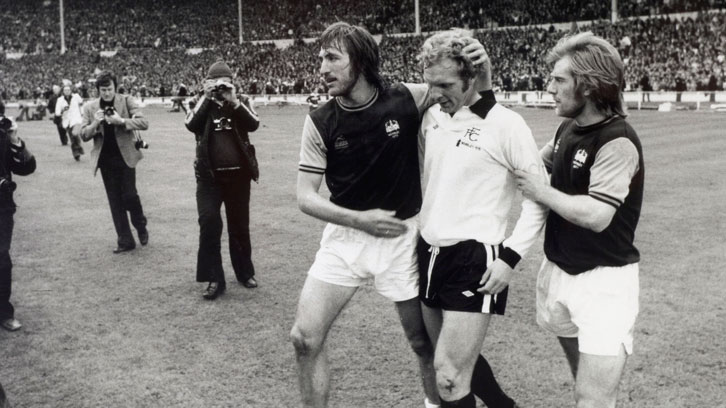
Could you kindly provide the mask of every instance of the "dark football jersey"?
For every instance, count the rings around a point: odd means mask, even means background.
[[[382,209],[395,210],[398,218],[405,219],[418,214],[421,204],[421,193],[418,158],[417,137],[421,112],[429,105],[426,85],[409,85],[398,84],[376,93],[368,103],[358,107],[346,107],[336,99],[322,105],[307,117],[303,133],[299,171],[325,174],[326,184],[331,194],[330,200],[337,205],[354,210]]]
[[[559,128],[554,140],[548,147],[552,150],[551,161],[551,185],[558,190],[571,195],[586,195],[617,208],[609,226],[599,233],[573,224],[553,211],[549,213],[546,226],[544,247],[547,258],[569,274],[578,274],[600,266],[622,266],[639,261],[639,252],[633,243],[635,231],[639,218],[643,196],[644,166],[641,145],[636,133],[622,117],[612,117],[602,122],[584,127],[578,126],[574,120],[566,120]]]

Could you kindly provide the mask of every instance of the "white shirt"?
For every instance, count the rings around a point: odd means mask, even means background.
[[[82,123],[82,115],[80,107],[83,103],[82,98],[77,93],[73,93],[69,104],[64,95],[60,95],[57,101],[55,115],[62,117],[62,125],[65,129]],[[69,109],[64,111],[64,107],[68,107]]]
[[[463,107],[452,116],[440,110],[440,105],[433,106],[424,115],[420,131],[419,148],[423,154],[422,177],[423,202],[420,215],[421,235],[432,246],[450,246],[462,241],[472,239],[487,245],[497,245],[504,242],[504,246],[514,250],[520,257],[524,256],[542,229],[547,216],[547,208],[529,200],[524,200],[520,217],[509,239],[504,241],[507,224],[507,218],[517,191],[513,170],[521,170],[540,174],[544,180],[549,180],[530,130],[520,115],[494,102],[492,96],[488,105],[485,97],[470,107]]]

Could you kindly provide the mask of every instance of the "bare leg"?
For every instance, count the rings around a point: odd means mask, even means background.
[[[437,382],[439,393],[442,399],[448,401],[458,401],[471,393],[471,379],[474,366],[481,349],[487,330],[491,315],[479,313],[443,311],[443,323],[436,347],[435,363]]]
[[[443,314],[441,309],[431,308],[423,304],[421,306],[423,317],[427,332],[434,346],[437,344],[443,322]]]
[[[509,407],[514,406],[514,401],[501,389],[487,360],[480,354],[475,357],[474,368],[472,373],[471,392],[485,402],[486,406],[490,408]],[[431,308],[422,304],[422,309],[427,331],[435,346],[437,344],[443,321],[443,314],[441,309]]]
[[[624,347],[621,346],[618,356],[600,356],[583,353],[580,353],[580,357],[576,382],[576,396],[577,408],[614,408],[616,404],[618,388],[627,357]]]
[[[329,384],[330,374],[325,347],[325,343],[328,331],[340,312],[355,293],[358,288],[339,286],[323,282],[308,276],[301,292],[295,322],[291,332],[291,339],[295,349],[298,367],[298,377],[304,408],[326,408],[329,395]]]
[[[437,391],[435,370],[434,369],[434,348],[427,334],[422,315],[421,307],[422,307],[417,297],[409,300],[395,303],[403,329],[411,347],[416,355],[418,359],[424,390],[426,396],[431,403],[439,403],[439,396]]]
[[[580,353],[577,348],[578,343],[577,338],[560,338],[560,342],[568,359],[575,378],[575,396],[577,408],[615,408],[618,388],[627,358],[626,350],[622,345],[617,356],[604,356]]]
[[[4,390],[2,386],[2,384],[0,384],[0,408],[10,408],[10,405],[8,401]]]
[[[565,355],[570,366],[571,371],[573,378],[577,378],[578,365],[580,356],[579,349],[579,343],[577,338],[557,337],[565,353]]]

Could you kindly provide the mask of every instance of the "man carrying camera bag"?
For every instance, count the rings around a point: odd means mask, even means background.
[[[186,128],[195,134],[197,142],[195,168],[197,187],[196,193],[200,230],[200,236],[197,263],[197,282],[209,282],[203,296],[207,300],[214,300],[225,291],[226,286],[221,257],[221,236],[223,227],[220,211],[223,202],[226,211],[231,262],[237,279],[246,288],[258,287],[252,262],[249,223],[250,181],[258,179],[258,170],[254,147],[250,144],[248,133],[256,130],[259,125],[259,120],[248,99],[239,100],[232,82],[233,73],[227,64],[218,60],[211,66],[203,83],[204,93],[187,116]]]
[[[25,144],[17,135],[17,125],[9,118],[5,117],[5,106],[0,99],[0,326],[9,331],[15,331],[21,328],[20,322],[14,318],[14,306],[10,303],[12,276],[12,264],[9,252],[14,224],[14,215],[16,208],[13,196],[16,186],[12,179],[12,174],[25,175],[33,173],[36,167],[35,157],[26,149]]]
[[[130,227],[127,212],[130,216],[132,225],[136,228],[141,245],[147,245],[149,237],[146,226],[147,222],[137,191],[135,166],[142,157],[141,148],[145,148],[146,144],[136,136],[135,131],[148,129],[148,121],[143,116],[138,102],[128,95],[116,94],[117,81],[115,76],[107,71],[99,74],[96,80],[96,85],[100,98],[83,105],[83,119],[81,127],[81,136],[84,141],[94,140],[94,144],[91,156],[94,172],[100,168],[117,236],[117,248],[112,252],[119,253],[133,250],[136,245]]]

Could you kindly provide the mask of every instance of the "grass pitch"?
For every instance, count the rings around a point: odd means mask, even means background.
[[[250,136],[257,147],[261,169],[260,183],[252,187],[251,220],[253,251],[260,287],[252,291],[235,284],[227,253],[223,253],[229,282],[227,294],[212,303],[201,299],[202,285],[194,281],[198,232],[193,176],[194,138],[183,126],[183,115],[156,108],[145,109],[151,129],[143,135],[151,146],[137,170],[139,192],[149,221],[150,243],[131,252],[114,256],[115,235],[101,178],[92,176],[88,154],[76,164],[68,147],[61,147],[52,122],[20,122],[20,133],[38,160],[38,171],[27,178],[18,177],[16,226],[11,254],[15,263],[13,302],[24,329],[15,333],[0,331],[0,379],[14,407],[289,407],[299,406],[293,352],[287,338],[301,287],[316,250],[324,225],[297,210],[295,189],[300,135],[306,107],[260,107],[262,127]],[[636,326],[635,354],[628,361],[619,396],[619,407],[724,407],[723,375],[726,370],[726,358],[721,341],[726,329],[726,315],[721,297],[726,290],[723,277],[726,182],[724,115],[702,112],[631,112],[630,120],[643,142],[646,166],[646,193],[636,243],[641,251],[641,313]],[[331,407],[421,407],[423,398],[414,357],[409,350],[392,305],[364,286],[338,319],[329,337],[332,372]],[[534,285],[543,250],[539,242],[518,268],[512,286],[506,317],[494,319],[483,349],[504,388],[524,407],[572,407],[572,379],[556,339],[535,326]],[[540,147],[551,137],[559,121],[551,110],[517,110],[528,122]]]

